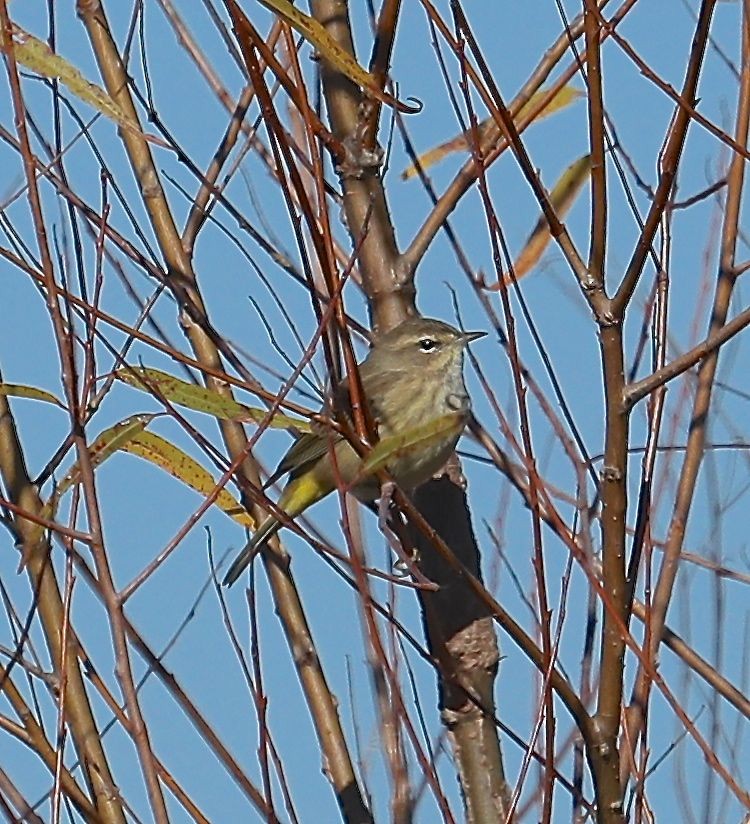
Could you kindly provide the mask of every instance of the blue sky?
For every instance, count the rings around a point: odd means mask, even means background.
[[[388,794],[355,595],[299,538],[288,535],[294,572],[349,739],[353,743],[356,716],[378,820],[386,820]],[[596,326],[559,252],[551,247],[521,289],[590,454],[600,454],[604,422]],[[97,474],[107,546],[117,584],[128,582],[173,536],[200,502],[198,495],[131,455],[117,455]],[[227,637],[214,593],[208,590],[164,661],[253,779],[258,781],[256,716]],[[337,820],[336,802],[321,768],[319,748],[262,572],[255,578],[270,724],[302,822]],[[195,269],[213,324],[227,340],[286,375],[290,370],[272,347],[249,298],[256,300],[293,360],[300,354],[270,295],[238,248],[218,227],[207,225],[196,248]],[[181,50],[156,1],[145,3],[145,32],[150,78],[159,115],[192,160],[205,169],[225,128],[226,114]],[[212,509],[128,605],[130,617],[156,651],[162,650],[190,612],[208,575],[205,525],[210,528],[216,555],[243,545],[242,529]],[[743,584],[685,566],[669,622],[739,686],[746,684],[747,597]],[[140,693],[156,751],[214,821],[253,820],[256,815],[153,676]],[[671,357],[704,335],[716,258],[720,205],[712,197],[676,216],[672,233],[670,328]],[[499,531],[504,550],[527,593],[533,586],[529,513],[493,470],[478,461],[466,460],[470,500],[487,580],[506,607],[530,628],[529,615],[489,539],[485,523]],[[744,507],[747,466],[744,450],[709,451],[684,548],[747,574]],[[526,3],[464,4],[502,93],[509,99],[562,28],[554,2],[536,0]],[[61,394],[59,365],[43,300],[24,275],[0,261],[0,367],[5,381],[29,383]],[[604,49],[605,103],[626,151],[643,177],[653,185],[658,154],[673,106],[610,41]],[[454,135],[458,127],[436,64],[421,4],[405,2],[392,67],[401,95],[422,100],[424,111],[407,119],[411,138],[420,151]],[[655,71],[679,89],[694,25],[688,0],[641,0],[620,30]],[[681,798],[695,805],[697,821],[739,821],[742,811],[717,783],[712,806],[705,806],[706,776],[700,751],[686,738],[651,781],[649,798],[657,820],[668,820]],[[423,314],[453,319],[449,285],[456,290],[467,328],[489,328],[487,319],[444,238],[439,236],[418,270],[418,305]],[[532,160],[549,188],[571,161],[588,150],[585,101],[529,130],[524,138]],[[712,717],[710,694],[700,681],[689,683],[669,652],[662,653],[661,671],[706,735],[715,716],[738,741],[720,740],[719,755],[745,785],[748,750],[741,723],[725,705]],[[505,155],[489,174],[493,201],[512,251],[517,253],[539,215],[533,195],[512,158]],[[257,206],[290,255],[297,260],[284,202],[252,154],[227,189],[231,201],[258,225]],[[527,736],[535,715],[538,678],[510,641],[500,634],[502,661],[497,694],[499,713],[520,735]],[[68,419],[59,411],[21,400],[13,404],[31,475],[39,471],[67,433]],[[386,183],[399,242],[405,247],[428,212],[429,201],[417,182],[397,179],[408,158],[396,136]],[[721,176],[728,151],[698,126],[691,125],[677,198],[695,194]],[[225,213],[216,212],[280,294],[304,341],[316,328],[305,291],[287,279]],[[723,59],[711,49],[700,88],[700,113],[730,131],[738,83]],[[103,611],[81,580],[75,585],[74,618],[100,672],[112,684],[111,640]],[[617,283],[632,251],[638,229],[614,173],[610,175],[608,282]],[[493,276],[491,249],[478,193],[471,190],[451,219],[473,267]],[[175,3],[233,97],[244,81],[198,2]],[[537,405],[531,404],[532,429],[540,468],[548,482],[573,493],[575,478]],[[113,124],[100,119],[91,131],[141,228],[148,225]],[[473,348],[517,435],[517,414],[507,356],[492,335]],[[143,821],[150,819],[140,773],[128,738],[115,728],[107,739],[121,788]],[[99,76],[83,29],[70,3],[57,8],[58,50],[93,81]],[[577,684],[586,586],[580,571],[572,578],[560,660]],[[717,391],[710,443],[745,442],[746,399],[725,389]],[[36,799],[49,787],[34,756],[5,737],[0,755],[29,799]],[[100,204],[99,164],[82,140],[65,154],[74,189],[93,204]],[[127,387],[115,387],[91,425],[90,437],[128,415],[156,408],[153,401]],[[193,194],[197,184],[172,151],[154,150],[179,226],[191,205],[171,179]],[[682,454],[675,450],[660,457],[655,536],[664,537]],[[691,385],[670,388],[663,444],[684,445]],[[739,3],[718,3],[713,38],[736,64],[738,60]],[[681,725],[657,695],[651,721],[653,760],[681,735]],[[433,741],[440,733],[433,673],[424,663],[410,656]],[[748,391],[741,337],[724,350],[718,377],[733,390]],[[550,596],[557,621],[566,550],[548,534],[544,537]],[[1,573],[14,604],[29,607],[27,578],[14,576],[17,557],[5,532]],[[111,268],[107,267],[103,303],[108,311],[129,323],[138,316]],[[4,205],[23,179],[19,160],[3,143],[0,147],[0,202]],[[30,77],[23,82],[28,106],[47,134],[51,107],[48,90]],[[41,38],[48,31],[44,4],[15,4],[9,8],[17,23]],[[548,394],[551,389],[529,331],[517,313],[520,354]],[[585,192],[566,221],[581,252],[588,252],[589,204]],[[362,515],[371,562],[387,569],[390,555],[370,513]],[[409,589],[395,592],[398,617],[421,639],[420,617]],[[652,271],[647,271],[626,329],[631,362]],[[314,515],[336,546],[342,547],[336,501],[319,504]],[[497,421],[473,374],[468,374],[478,418],[501,441]],[[171,300],[162,297],[155,313],[177,345],[187,350]],[[271,467],[289,442],[286,433],[267,432],[257,453]],[[247,639],[246,599],[239,585],[226,597],[241,638]],[[64,239],[68,227],[61,202],[44,189],[46,217]],[[362,4],[351,4],[361,61],[369,55],[369,34]],[[130,361],[176,372],[173,362],[144,346],[135,346]],[[448,756],[438,764],[443,786],[460,820],[460,800]],[[110,4],[108,14],[120,45],[127,35],[129,4]],[[201,457],[174,422],[160,421],[155,430]],[[438,192],[449,183],[461,160],[450,158],[431,173]],[[23,198],[5,213],[34,244]],[[524,753],[504,739],[507,772],[513,786]],[[633,446],[642,446],[645,434],[645,404],[633,416]],[[436,821],[434,801],[427,792],[415,815],[418,822]],[[13,130],[5,77],[0,90],[0,123]],[[349,287],[345,294],[349,312],[366,321],[361,295]],[[244,3],[256,26],[266,31],[271,16],[258,4]],[[134,234],[121,207],[113,202],[111,222],[130,238]],[[569,798],[558,788],[554,821],[569,820]],[[220,442],[212,419],[187,415],[215,443]],[[144,297],[154,286],[126,262],[126,271]],[[629,179],[641,216],[649,202]],[[747,289],[739,282],[734,309],[744,308]],[[560,741],[568,730],[568,716],[559,707]],[[346,249],[345,229],[334,212],[335,228]],[[63,117],[66,141],[75,135],[73,122]],[[634,484],[641,457],[634,455],[631,465]],[[302,66],[315,67],[304,45]],[[86,261],[93,271],[93,246],[87,245]],[[6,619],[1,643],[12,644]],[[175,803],[173,821],[188,820]],[[47,703],[44,716],[54,730],[54,717]],[[748,257],[747,243],[740,242],[738,258]],[[105,707],[96,707],[102,723],[109,719]],[[135,672],[143,675],[143,664],[134,654]],[[132,69],[143,90],[138,60]],[[564,4],[571,17],[580,5]],[[383,601],[392,594],[375,585]],[[102,351],[100,370],[110,364]],[[37,627],[33,639],[44,650]]]

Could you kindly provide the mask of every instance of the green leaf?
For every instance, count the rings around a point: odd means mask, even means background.
[[[465,424],[465,416],[458,414],[448,414],[435,419],[426,424],[411,428],[405,432],[383,438],[378,443],[372,450],[363,463],[361,471],[364,475],[371,474],[385,468],[393,459],[417,450],[423,450],[435,441],[447,439],[453,435],[460,433]]]
[[[55,396],[51,393],[36,387],[9,383],[0,383],[0,395],[16,397],[42,401],[56,406],[66,410],[66,406]]]
[[[171,403],[204,413],[220,419],[247,422],[261,423],[269,416],[266,410],[249,407],[234,400],[212,389],[186,382],[167,373],[154,369],[139,366],[120,369],[115,372],[115,378],[129,385],[166,399]],[[277,412],[268,424],[270,428],[292,429],[302,432],[310,432],[310,423],[304,420],[290,417]]]
[[[194,459],[182,450],[158,435],[146,431],[142,431],[122,446],[121,450],[138,456],[161,468],[197,492],[207,497],[216,489],[216,482],[212,475]],[[244,527],[253,528],[256,522],[236,499],[225,489],[221,489],[213,502],[228,515]]]

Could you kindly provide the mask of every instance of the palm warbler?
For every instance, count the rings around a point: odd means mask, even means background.
[[[402,489],[411,491],[426,481],[442,467],[454,449],[470,411],[470,404],[463,376],[464,350],[468,343],[484,336],[484,332],[462,332],[443,322],[434,319],[414,318],[406,321],[377,339],[367,357],[359,367],[359,374],[366,399],[380,439],[417,429],[448,415],[456,415],[459,425],[442,435],[427,438],[420,446],[395,452],[387,461],[387,470]],[[298,436],[267,483],[272,483],[288,472],[290,476],[276,506],[292,519],[342,484],[362,502],[371,502],[380,496],[380,483],[375,475],[362,473],[362,459],[346,438],[335,431],[318,431]],[[224,579],[225,586],[234,583],[257,552],[283,524],[275,517],[269,514],[231,565]],[[336,394],[334,406],[350,418],[349,388],[344,380]]]

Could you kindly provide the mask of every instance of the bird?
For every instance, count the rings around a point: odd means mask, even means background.
[[[485,336],[486,332],[464,332],[440,320],[413,316],[376,338],[369,353],[358,369],[366,403],[380,440],[412,431],[454,415],[456,426],[436,428],[436,434],[422,439],[411,448],[397,449],[387,456],[386,469],[400,488],[409,493],[431,478],[445,463],[453,451],[470,414],[470,400],[463,376],[464,354],[469,343]],[[363,458],[340,432],[320,427],[298,436],[266,483],[266,488],[287,474],[288,478],[276,506],[291,520],[343,484],[362,502],[369,503],[380,497],[381,485],[375,472],[363,472]],[[266,543],[284,524],[274,515],[269,513],[230,566],[223,580],[224,585],[231,586]],[[332,404],[337,413],[351,421],[351,405],[348,380],[343,380],[333,395]]]

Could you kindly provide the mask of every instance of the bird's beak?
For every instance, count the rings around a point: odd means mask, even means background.
[[[462,333],[461,339],[463,343],[467,344],[484,337],[488,334],[484,331],[474,331],[472,332],[466,332]]]

